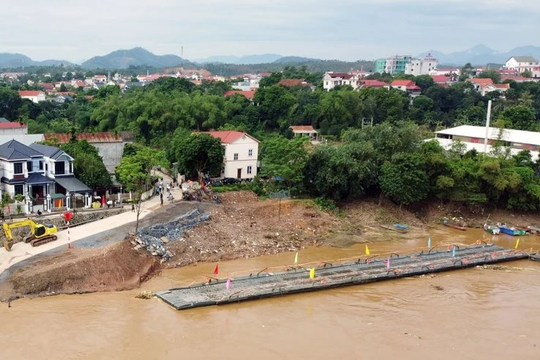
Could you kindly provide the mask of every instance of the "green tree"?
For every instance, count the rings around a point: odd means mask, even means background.
[[[112,185],[112,180],[103,162],[102,158],[99,154],[96,148],[85,140],[74,140],[66,144],[60,145],[60,148],[74,158],[74,164],[73,162],[75,176],[91,188],[94,189],[98,187],[107,187]]]
[[[221,173],[225,154],[225,150],[219,138],[215,138],[208,134],[196,134],[198,133],[187,136],[178,133],[172,143],[173,148],[170,155],[177,162],[179,171],[184,174],[189,178],[196,179],[201,182],[205,173],[212,177],[218,177]]]
[[[304,167],[305,167],[308,155],[306,148],[308,142],[306,138],[294,138],[290,140],[282,136],[275,136],[264,140],[261,152],[261,169],[260,176],[273,178],[278,176],[284,185],[290,190],[297,191],[301,188],[302,184]]]
[[[23,102],[21,98],[17,92],[8,88],[0,87],[0,117],[4,117],[9,120],[12,121],[17,119],[19,115],[19,110],[23,104]]]
[[[366,193],[369,188],[376,184],[377,176],[377,166],[374,160],[374,149],[370,142],[365,142],[361,143],[349,143],[339,146],[323,146],[317,147],[309,157],[304,173],[305,175],[304,183],[307,190],[314,195],[327,197],[337,200],[357,197]]]
[[[381,169],[381,175],[379,179],[382,192],[384,195],[389,197],[401,205],[414,203],[424,199],[428,196],[430,190],[429,181],[426,172],[423,170],[424,162],[422,158],[419,154],[414,154],[398,153],[393,156],[391,161],[385,162]]]
[[[523,105],[519,105],[513,106],[507,108],[502,112],[501,116],[505,121],[509,123],[509,127],[520,130],[529,130],[534,131],[537,129],[538,125],[534,112],[531,108]]]
[[[142,194],[146,191],[151,188],[152,184],[151,171],[154,166],[167,166],[167,162],[163,151],[157,151],[148,147],[140,146],[135,153],[123,157],[120,163],[115,170],[117,179],[125,186],[128,191],[136,193],[135,202],[136,200],[136,232],[138,232],[140,212],[141,213]]]
[[[499,73],[497,71],[493,70],[486,70],[481,72],[476,76],[479,78],[488,78],[492,79],[493,83],[500,83],[501,77]]]

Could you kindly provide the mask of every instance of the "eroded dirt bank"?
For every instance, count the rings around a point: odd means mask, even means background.
[[[532,214],[517,214],[505,211],[483,212],[475,208],[451,207],[432,204],[408,211],[386,201],[379,204],[377,199],[365,199],[361,201],[342,204],[339,213],[333,214],[319,210],[310,200],[259,200],[253,193],[242,191],[222,194],[222,205],[217,205],[193,202],[178,202],[165,206],[146,217],[140,226],[167,222],[180,215],[197,208],[210,214],[211,219],[190,230],[179,240],[169,243],[168,247],[174,255],[168,262],[160,264],[159,259],[142,250],[133,250],[131,244],[124,240],[128,232],[133,230],[133,224],[122,225],[106,234],[108,238],[117,237],[118,243],[95,248],[71,248],[32,259],[4,274],[0,289],[0,300],[5,301],[19,297],[102,291],[112,291],[136,288],[144,281],[164,268],[184,266],[199,262],[223,260],[264,255],[297,250],[307,246],[327,245],[345,247],[357,243],[387,240],[389,236],[407,239],[426,237],[432,227],[444,216],[460,216],[470,225],[479,225],[488,218],[521,226],[540,222],[540,217]],[[391,227],[395,222],[410,225],[410,232],[402,234],[380,227],[385,226]]]

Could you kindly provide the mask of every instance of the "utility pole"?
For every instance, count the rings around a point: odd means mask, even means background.
[[[486,126],[484,142],[484,153],[487,153],[487,149],[489,133],[490,120],[491,112],[492,100],[489,100],[488,103],[487,113],[486,120]]]

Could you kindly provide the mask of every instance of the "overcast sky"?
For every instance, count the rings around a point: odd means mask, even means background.
[[[56,59],[78,61],[120,49],[127,49],[140,46],[158,55],[169,54],[181,55],[182,45],[186,59],[196,59],[216,55],[240,55],[272,53],[331,59],[353,60],[383,57],[398,53],[415,55],[432,48],[446,53],[467,49],[480,43],[504,52],[518,46],[540,45],[540,0],[263,0],[50,0],[0,0],[0,52],[20,53],[30,56],[33,60]]]

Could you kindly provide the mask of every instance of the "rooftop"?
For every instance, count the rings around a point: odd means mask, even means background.
[[[224,94],[225,97],[230,97],[235,95],[238,94],[243,96],[250,100],[251,100],[254,98],[255,92],[254,90],[247,91],[235,90],[229,90],[231,91],[226,91]]]
[[[307,82],[303,79],[283,79],[279,81],[278,84],[279,85],[290,87],[299,86],[311,86],[313,85]]]
[[[513,56],[513,57],[509,59],[509,60],[513,59],[518,62],[531,62],[536,63],[538,62],[534,57],[530,56]]]
[[[310,125],[303,125],[299,126],[290,126],[290,129],[294,132],[318,132]]]
[[[38,96],[43,92],[41,91],[18,91],[18,94],[22,97],[33,97]]]
[[[26,126],[26,124],[25,123],[17,122],[2,122],[4,121],[0,122],[0,129],[12,129],[25,128]]]
[[[200,132],[203,133],[208,134],[215,138],[219,138],[223,144],[229,144],[234,142],[244,136],[247,136],[258,142],[260,142],[259,141],[244,132],[232,131],[211,131],[207,132]]]
[[[512,143],[536,145],[540,145],[540,132],[526,131],[522,130],[504,129],[503,132],[502,139]],[[453,128],[437,131],[436,134],[445,135],[469,137],[484,139],[486,135],[486,131],[485,127],[479,126],[464,125]],[[498,139],[500,129],[496,128],[490,127],[488,133],[488,138],[494,140]]]
[[[111,132],[99,132],[97,133],[81,133],[76,135],[76,140],[85,140],[91,143],[99,143],[118,142],[122,142],[123,140],[122,136],[118,134]],[[71,140],[71,134],[67,133],[55,133],[51,134],[45,134],[45,140],[49,140],[56,139],[60,144],[67,143]]]

